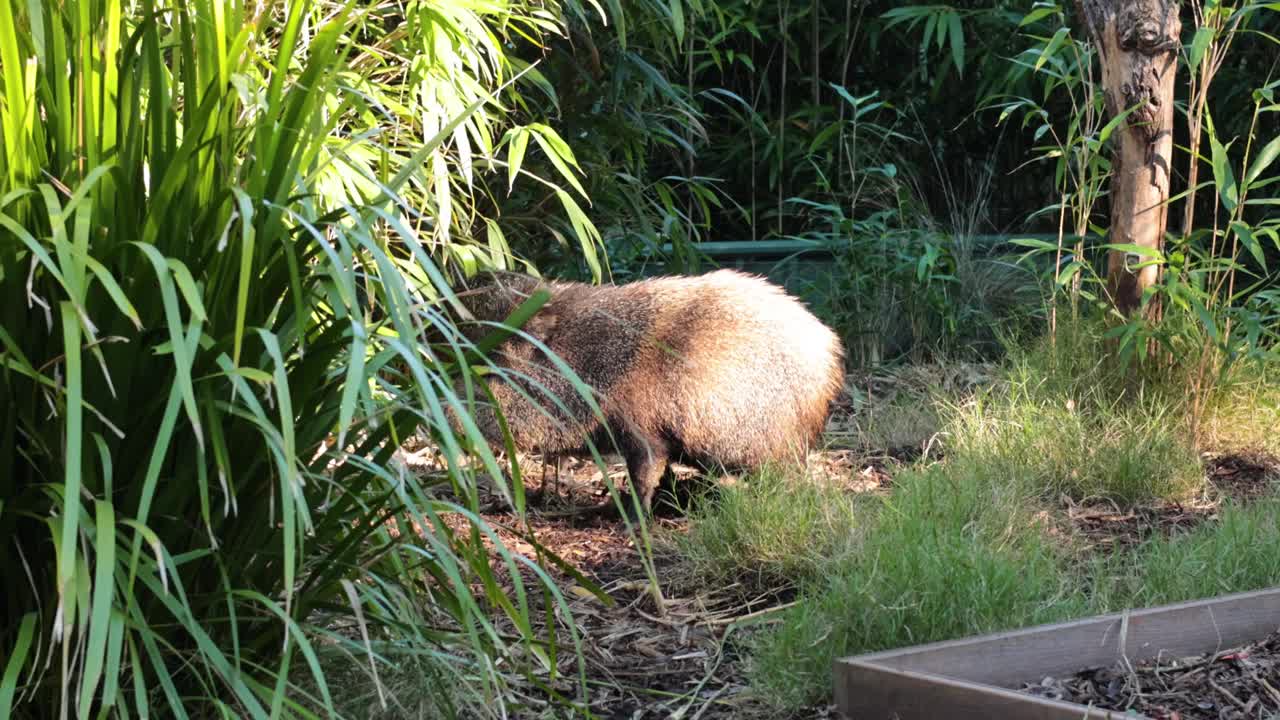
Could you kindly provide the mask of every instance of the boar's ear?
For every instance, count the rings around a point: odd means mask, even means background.
[[[488,271],[485,285],[490,288],[506,303],[510,303],[512,307],[518,306],[530,297],[540,284],[536,278],[522,274],[505,271]]]
[[[558,323],[558,313],[549,301],[524,325],[523,330],[534,337],[545,340],[553,331]]]
[[[463,288],[455,293],[469,315],[481,320],[501,320],[528,297],[521,289],[514,274],[492,271],[482,271],[463,284]]]

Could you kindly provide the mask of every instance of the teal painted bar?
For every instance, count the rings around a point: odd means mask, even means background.
[[[839,241],[828,242],[805,239],[776,239],[757,241],[725,241],[696,243],[693,249],[709,262],[702,265],[704,271],[714,267],[731,268],[767,277],[810,302],[820,302],[830,291],[835,252],[839,250]],[[989,249],[1007,246],[1010,252],[1020,249],[1009,245],[1013,239],[1033,239],[1054,243],[1058,240],[1057,234],[1025,233],[998,235],[977,235],[972,237],[978,247]],[[647,262],[636,272],[640,277],[667,274],[663,257],[670,257],[674,249],[669,243],[662,246],[662,255],[650,254]],[[1064,246],[1074,244],[1080,236],[1066,235],[1063,239]]]
[[[803,239],[784,240],[738,241],[697,242],[693,247],[699,252],[710,257],[769,257],[816,253],[827,255],[832,254],[838,247],[840,243]],[[1025,234],[983,235],[974,235],[973,239],[977,245],[988,247],[1006,244],[1015,239],[1034,239],[1056,243],[1058,235],[1054,234],[1032,233]],[[1076,242],[1080,236],[1074,235],[1064,235],[1064,244]],[[670,242],[662,245],[662,253],[669,255],[674,251]]]

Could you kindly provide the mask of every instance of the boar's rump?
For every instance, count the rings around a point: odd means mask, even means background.
[[[833,400],[843,387],[843,349],[837,336],[785,290],[759,277],[723,269],[700,276],[660,277],[612,287],[544,280],[513,273],[488,273],[462,299],[476,319],[500,322],[537,289],[546,287],[551,298],[522,328],[565,362],[592,390],[646,509],[662,476],[672,458],[732,469],[751,469],[772,461],[801,460],[823,430]],[[609,434],[574,386],[537,345],[515,334],[491,353],[491,360],[503,371],[487,380],[518,448],[553,453],[581,451],[588,437],[610,450]],[[480,406],[475,421],[490,442],[501,443],[501,432],[491,406]],[[476,338],[493,328],[474,325],[466,332]]]

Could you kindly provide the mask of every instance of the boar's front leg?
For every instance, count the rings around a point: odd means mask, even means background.
[[[622,441],[622,453],[626,461],[633,488],[641,500],[645,512],[651,511],[653,498],[669,462],[670,449],[667,442],[659,436],[641,431],[637,428],[631,426]]]

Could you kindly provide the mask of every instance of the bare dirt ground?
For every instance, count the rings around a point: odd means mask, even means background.
[[[782,713],[755,696],[745,682],[742,658],[733,640],[743,632],[736,623],[768,623],[771,615],[792,604],[795,588],[760,588],[750,581],[709,588],[691,576],[671,547],[671,536],[686,531],[689,521],[669,506],[658,509],[649,531],[655,540],[653,558],[660,589],[656,594],[632,536],[616,513],[590,511],[610,502],[600,471],[589,460],[561,459],[558,486],[548,481],[548,494],[528,518],[537,543],[569,563],[612,598],[607,605],[563,571],[551,571],[562,590],[581,639],[588,680],[591,712],[598,718],[638,720],[676,718],[687,720],[725,720],[729,718],[794,720],[838,717],[833,706],[816,706]],[[855,464],[852,452],[835,451],[813,457],[815,469],[855,477],[851,491],[872,491],[881,488],[891,469],[880,459]],[[513,513],[496,511],[483,515],[510,551],[535,559],[539,550],[519,528],[519,520]],[[530,686],[522,696],[529,709],[520,718],[557,718],[542,689]],[[564,679],[555,688],[572,698],[577,667],[567,652],[559,668]],[[530,493],[539,489],[541,469],[538,457],[523,461]],[[625,466],[613,462],[608,471],[617,481],[625,477]],[[565,642],[563,617],[556,627]],[[677,467],[677,474],[687,475],[694,471]]]
[[[542,541],[581,556],[586,562],[578,565],[615,600],[611,607],[586,593],[571,593],[569,603],[582,640],[590,687],[590,709],[599,718],[765,718],[782,716],[755,697],[743,683],[739,657],[726,634],[734,621],[768,613],[785,604],[785,598],[769,592],[745,599],[736,587],[694,589],[664,582],[673,558],[656,556],[657,574],[663,580],[660,606],[628,536],[602,519],[600,526],[574,527],[560,521],[539,529],[548,531]],[[796,718],[819,718],[833,716],[826,708],[810,708],[788,716]],[[681,531],[682,521],[659,519],[660,531]],[[546,717],[537,711],[538,692],[529,693],[530,717]],[[573,671],[567,662],[564,671]]]
[[[757,627],[794,601],[794,588],[760,588],[750,581],[714,588],[698,584],[671,549],[669,537],[687,530],[688,520],[670,506],[658,511],[651,531],[658,540],[653,558],[661,592],[655,592],[630,533],[615,513],[590,511],[610,502],[603,474],[592,461],[569,458],[544,464],[538,455],[522,458],[526,489],[532,495],[544,486],[547,492],[528,515],[529,526],[538,544],[570,563],[612,598],[611,605],[601,601],[562,570],[551,571],[562,589],[581,639],[592,713],[599,718],[638,720],[673,717],[682,720],[721,720],[729,718],[795,720],[839,717],[833,705],[814,706],[781,713],[754,694],[744,679],[744,658],[737,647],[741,623]],[[932,370],[917,367],[900,374],[852,378],[827,428],[827,449],[811,454],[810,472],[838,479],[851,492],[889,492],[896,469],[923,456],[936,459],[938,453],[927,417],[884,427],[873,422],[876,413],[895,401],[923,402],[927,392],[961,393],[990,381],[990,367],[974,365]],[[1132,546],[1155,534],[1180,532],[1215,519],[1222,497],[1250,499],[1268,492],[1280,474],[1280,464],[1265,456],[1205,456],[1206,475],[1212,487],[1195,504],[1123,509],[1103,505],[1065,506],[1065,515],[1091,551],[1110,552]],[[517,527],[518,520],[495,496],[483,515],[511,551],[535,559],[540,552]],[[547,702],[545,690],[531,685],[521,694],[528,709],[521,718],[559,717]],[[557,684],[557,690],[572,698],[577,667],[566,652],[558,669],[569,679]],[[625,466],[615,459],[606,471],[615,484],[625,484]],[[696,469],[677,466],[678,487],[698,480]],[[564,633],[564,618],[557,616],[557,631]]]

